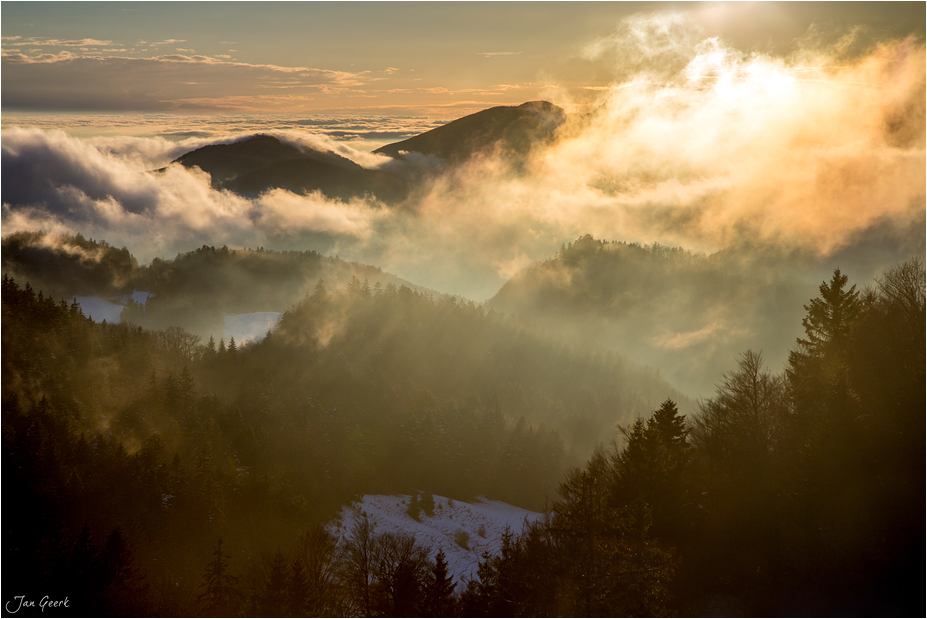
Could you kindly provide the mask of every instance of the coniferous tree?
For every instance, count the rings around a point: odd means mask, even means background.
[[[835,424],[842,425],[842,420],[828,417],[839,410],[843,419],[850,415],[856,416],[853,398],[850,392],[848,357],[856,322],[862,310],[860,298],[855,285],[845,290],[849,278],[836,269],[829,283],[823,281],[819,288],[820,296],[804,306],[807,314],[801,322],[807,337],[797,339],[797,349],[790,352],[787,374],[797,414],[806,423],[805,433],[826,434],[836,431]]]
[[[107,584],[106,591],[107,609],[112,616],[143,616],[147,608],[148,587],[144,575],[135,565],[135,550],[123,533],[121,527],[117,526],[108,537],[103,549],[102,556]]]
[[[307,613],[308,585],[307,577],[304,563],[298,556],[290,563],[290,569],[285,600],[287,615],[292,617],[305,616],[322,616],[322,613]]]
[[[646,423],[641,419],[636,420],[630,429],[619,428],[627,440],[627,445],[613,456],[616,477],[614,486],[615,500],[619,505],[645,504],[651,506],[653,517],[653,535],[675,545],[684,540],[689,518],[689,454],[688,431],[685,425],[685,416],[679,414],[677,406],[671,399],[666,399]]]
[[[197,599],[203,616],[238,616],[241,604],[241,594],[238,587],[239,579],[231,574],[229,568],[229,556],[222,550],[223,541],[220,537],[213,553],[214,558],[207,566],[200,585],[202,592]]]
[[[420,505],[422,510],[426,516],[433,517],[435,514],[434,510],[435,508],[434,495],[430,492],[426,492],[421,495]]]
[[[423,616],[436,617],[449,617],[454,616],[455,606],[455,586],[452,578],[448,573],[448,567],[443,549],[439,549],[435,556],[429,577],[426,583],[424,593]]]
[[[287,562],[283,554],[278,551],[272,558],[268,575],[257,598],[257,606],[254,610],[256,615],[272,617],[282,617],[287,615],[288,607],[288,594],[290,590],[288,579],[289,573]]]

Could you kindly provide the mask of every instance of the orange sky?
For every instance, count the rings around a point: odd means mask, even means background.
[[[495,105],[545,99],[580,107],[597,100],[605,90],[636,74],[654,60],[632,45],[636,32],[627,29],[628,19],[669,10],[683,15],[697,40],[718,36],[742,50],[789,54],[801,40],[832,41],[856,27],[858,53],[882,38],[924,37],[923,3],[427,3],[178,3],[47,3],[17,2],[2,4],[2,103],[4,112],[75,111],[252,114],[361,113],[426,115],[450,118]],[[651,50],[665,62],[668,49]]]

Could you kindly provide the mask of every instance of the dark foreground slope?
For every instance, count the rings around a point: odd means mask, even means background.
[[[540,337],[509,319],[451,299],[436,300],[403,287],[367,288],[357,281],[340,293],[322,287],[282,319],[278,331],[260,343],[237,349],[205,346],[181,330],[150,331],[124,324],[93,324],[75,306],[58,302],[4,277],[2,295],[2,381],[4,498],[17,497],[16,509],[4,511],[4,560],[18,567],[4,572],[4,589],[24,594],[66,587],[83,612],[123,615],[179,612],[162,606],[172,600],[195,602],[200,575],[220,537],[234,550],[237,566],[260,563],[262,553],[291,543],[313,523],[324,522],[356,494],[408,492],[420,489],[466,499],[480,494],[537,509],[542,507],[568,464],[582,460],[596,444],[615,436],[614,423],[627,423],[671,390],[658,378],[607,352],[569,346]],[[104,569],[94,553],[111,544],[107,557],[123,562],[129,572],[104,571],[80,587],[74,585],[90,567]]]
[[[610,355],[541,338],[515,322],[454,300],[435,300],[403,288],[372,291],[355,281],[342,293],[322,287],[285,317],[271,338],[239,350],[182,345],[183,333],[93,324],[78,311],[4,278],[2,289],[2,392],[4,520],[3,551],[3,590],[32,599],[67,596],[74,614],[104,616],[162,615],[398,616],[917,615],[923,607],[920,591],[909,583],[924,561],[924,270],[919,263],[905,263],[888,272],[871,292],[860,294],[838,270],[807,306],[804,337],[794,347],[785,376],[767,371],[760,356],[750,351],[688,419],[666,398],[650,418],[628,418],[628,400],[663,388]],[[458,600],[447,586],[446,565],[409,536],[381,533],[361,515],[350,539],[340,543],[318,525],[355,494],[429,491],[465,498],[480,492],[532,507],[560,479],[564,479],[549,516],[520,536],[504,536],[499,557],[484,557],[475,579]],[[613,435],[612,423],[621,422],[628,444],[598,450],[584,467],[566,473],[564,430],[585,420],[599,441]]]
[[[549,520],[508,543],[501,557],[481,567],[481,581],[468,589],[466,616],[849,616],[920,616],[925,608],[921,589],[911,586],[910,573],[919,574],[925,558],[924,395],[925,283],[923,263],[910,261],[889,269],[872,287],[861,293],[838,269],[805,306],[804,337],[793,343],[785,375],[766,370],[761,354],[745,351],[737,368],[723,375],[713,396],[701,402],[695,415],[682,416],[669,399],[649,418],[627,428],[628,445],[599,452],[584,467],[568,474]]]

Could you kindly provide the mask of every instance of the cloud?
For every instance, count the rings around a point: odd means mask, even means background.
[[[369,204],[362,200],[355,200],[348,203],[333,202],[317,191],[304,197],[281,189],[276,189],[257,197],[254,222],[257,226],[278,234],[292,228],[339,235],[348,235],[362,239],[368,237],[372,232],[372,222],[382,212],[371,208]]]
[[[15,37],[3,37],[4,44],[8,46],[70,47],[106,47],[113,46],[113,42],[109,40],[86,39],[69,40],[35,37],[24,38],[17,36]]]
[[[590,115],[573,119],[555,144],[538,150],[518,175],[489,155],[434,178],[417,196],[418,219],[403,222],[402,237],[391,242],[384,266],[422,284],[483,298],[492,294],[524,259],[544,260],[561,244],[589,232],[598,238],[671,245],[707,252],[750,246],[797,252],[822,260],[845,253],[878,230],[882,255],[904,260],[910,250],[923,251],[925,210],[924,45],[911,39],[883,42],[861,56],[847,58],[842,44],[821,48],[809,43],[787,57],[737,51],[717,38],[698,39],[696,30],[676,15],[659,16],[636,17],[622,30],[631,40],[606,39],[590,47],[589,57],[619,63],[631,57],[641,70],[628,76],[623,65],[615,68],[615,80]],[[695,341],[680,335],[669,344]]]
[[[4,107],[34,109],[168,111],[173,110],[209,110],[261,106],[263,111],[275,104],[283,103],[294,109],[302,108],[313,93],[343,91],[363,85],[368,79],[367,74],[303,67],[293,67],[235,62],[224,58],[182,53],[168,54],[147,58],[132,58],[112,56],[80,57],[65,51],[58,54],[30,55],[4,52],[2,60],[4,97]],[[284,87],[294,93],[287,95],[273,93]]]
[[[692,46],[687,62],[655,83],[651,71],[615,85],[585,129],[560,144],[549,155],[541,177],[582,190],[595,189],[595,198],[621,217],[623,228],[635,235],[716,250],[746,238],[831,253],[874,224],[887,218],[904,228],[917,222],[924,209],[924,47],[910,39],[882,44],[857,60],[840,59],[838,49],[804,50],[787,59],[740,52],[711,37]],[[652,47],[641,44],[651,39],[633,39],[633,47],[649,59],[665,54],[678,61],[683,50],[669,35],[677,29],[678,21],[672,15],[663,29],[636,21],[639,32],[656,33]],[[627,46],[616,45],[625,59]],[[602,54],[600,42],[593,50]]]
[[[517,172],[488,152],[462,167],[446,170],[421,157],[424,180],[404,207],[388,210],[369,202],[344,203],[275,191],[254,201],[212,190],[207,179],[180,168],[149,176],[144,170],[163,166],[186,149],[223,139],[229,131],[267,132],[286,127],[279,137],[307,147],[330,149],[369,168],[396,165],[323,135],[371,137],[420,133],[435,126],[432,119],[262,117],[229,121],[218,116],[177,121],[176,134],[203,136],[178,142],[159,138],[82,141],[51,133],[3,133],[4,178],[32,179],[28,192],[4,182],[4,229],[65,224],[94,227],[96,236],[131,247],[147,244],[148,255],[168,247],[180,251],[220,238],[231,244],[285,248],[308,247],[375,264],[425,286],[485,300],[528,261],[547,259],[562,244],[589,232],[597,238],[680,246],[703,252],[767,247],[846,263],[859,246],[881,264],[923,250],[925,209],[925,46],[914,39],[884,41],[861,54],[847,55],[846,39],[823,46],[810,38],[786,56],[739,50],[717,37],[704,37],[698,27],[676,13],[631,17],[611,34],[584,46],[584,58],[610,74],[601,89],[587,91],[597,102],[588,115],[574,115],[553,144],[538,148]],[[163,58],[146,62],[101,60],[125,78],[123,102],[137,95],[129,69],[156,72],[172,85],[182,77],[194,83],[172,93],[166,84],[163,103],[149,92],[138,92],[137,100],[198,110],[224,97],[229,105],[297,109],[303,94],[226,93],[200,84],[242,71],[260,81],[278,81],[306,89],[351,88],[367,76],[227,63],[204,57]],[[663,345],[691,345],[713,335],[703,324],[670,333]],[[450,110],[495,105],[476,99],[446,104]],[[572,102],[567,90],[550,90],[565,107]],[[18,77],[8,71],[4,76],[5,97]],[[150,240],[132,229],[141,221],[141,229],[157,231]]]
[[[507,51],[509,52],[479,52],[476,54],[487,58],[491,57],[502,56],[519,55],[523,52],[520,51],[516,52]]]
[[[329,235],[334,243],[338,237],[365,238],[382,210],[361,200],[348,203],[328,200],[319,195],[299,196],[283,190],[274,190],[252,200],[212,188],[207,173],[173,164],[158,172],[150,172],[149,163],[166,160],[202,141],[192,141],[183,146],[160,139],[131,139],[82,141],[58,132],[20,129],[3,130],[2,177],[19,181],[2,183],[3,229],[5,234],[26,230],[75,231],[129,246],[143,260],[222,239],[232,245],[264,245],[268,239],[297,238],[304,234]]]
[[[79,57],[71,51],[62,51],[56,54],[46,53],[42,53],[31,55],[27,55],[16,52],[8,52],[4,51],[2,55],[2,60],[4,65],[25,64],[46,64],[71,61]]]
[[[667,333],[650,339],[650,343],[659,348],[667,350],[679,350],[702,344],[711,341],[725,341],[734,336],[742,336],[750,333],[744,329],[731,330],[731,320],[715,321],[697,330],[679,333]]]

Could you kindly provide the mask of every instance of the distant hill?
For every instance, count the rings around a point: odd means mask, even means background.
[[[27,283],[55,299],[81,297],[115,298],[140,290],[152,293],[146,305],[129,304],[128,319],[144,327],[161,328],[177,325],[206,338],[211,334],[220,335],[223,329],[222,315],[272,311],[283,312],[312,292],[321,278],[333,289],[347,285],[353,277],[360,282],[367,280],[370,287],[395,285],[426,293],[431,292],[373,266],[350,262],[311,251],[277,251],[204,246],[168,259],[155,258],[149,265],[140,265],[127,248],[115,249],[103,240],[86,239],[80,235],[57,235],[40,232],[21,232],[2,237],[2,272],[23,285]]]
[[[228,144],[207,145],[183,155],[174,161],[186,167],[197,167],[211,175],[213,187],[227,189],[243,195],[251,196],[279,187],[296,193],[305,193],[318,190],[329,197],[347,199],[370,194],[389,202],[401,200],[405,194],[404,181],[388,171],[367,169],[331,151],[303,150],[269,135],[256,135],[249,138]]]
[[[814,287],[792,276],[799,257],[764,256],[732,250],[709,255],[697,254],[678,248],[601,241],[587,235],[564,247],[548,261],[532,264],[505,284],[486,305],[496,310],[519,315],[575,337],[587,338],[624,353],[636,361],[658,367],[669,382],[692,397],[710,394],[718,377],[734,363],[739,353],[749,348],[761,349],[772,368],[786,360],[787,347],[801,332],[801,305],[814,294]]]
[[[398,158],[402,152],[416,152],[426,155],[432,155],[450,163],[458,163],[468,159],[477,153],[491,151],[497,148],[505,155],[523,159],[534,146],[552,140],[558,128],[564,123],[566,116],[564,110],[546,101],[535,101],[516,106],[498,106],[469,115],[414,137],[382,147],[373,152]]]
[[[197,167],[211,175],[213,187],[252,197],[276,187],[298,193],[320,191],[329,198],[348,199],[370,195],[388,204],[400,203],[407,196],[415,175],[402,176],[387,169],[368,169],[333,152],[299,148],[269,135],[259,134],[233,143],[208,145],[187,153],[173,161],[189,168]],[[551,141],[567,117],[562,109],[546,101],[535,101],[516,106],[494,107],[459,119],[414,137],[382,147],[373,152],[397,158],[409,151],[435,156],[450,164],[462,163],[478,152],[496,152],[516,163],[524,158],[534,147]]]
[[[127,248],[116,249],[103,240],[86,239],[81,234],[60,236],[38,231],[13,233],[2,237],[2,273],[23,284],[28,283],[36,290],[41,290],[56,299],[83,295],[109,297],[131,293],[134,279],[139,274],[139,265]]]

